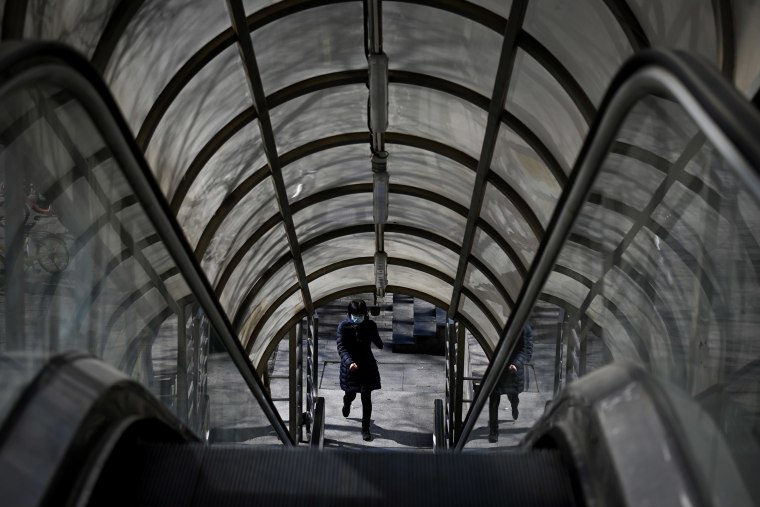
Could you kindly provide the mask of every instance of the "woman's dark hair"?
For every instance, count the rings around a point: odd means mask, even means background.
[[[367,315],[367,307],[366,303],[362,300],[354,300],[349,303],[348,308],[348,314],[353,315]]]

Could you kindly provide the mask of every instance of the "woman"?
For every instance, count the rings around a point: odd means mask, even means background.
[[[519,394],[524,390],[525,380],[525,364],[531,360],[533,351],[533,327],[527,323],[522,330],[521,336],[515,348],[507,362],[507,367],[504,371],[489,398],[489,442],[498,442],[498,409],[501,394],[506,394],[511,405],[512,418],[516,421],[519,415],[518,405],[519,401]]]
[[[384,347],[379,335],[376,323],[369,319],[366,303],[362,300],[354,300],[348,306],[347,318],[338,325],[337,332],[337,348],[341,357],[340,378],[340,386],[344,392],[342,413],[345,418],[349,416],[352,401],[356,398],[357,393],[361,393],[362,409],[362,438],[366,441],[372,440],[369,428],[372,409],[371,390],[381,389],[380,377],[376,361],[369,345],[373,342],[380,350]]]

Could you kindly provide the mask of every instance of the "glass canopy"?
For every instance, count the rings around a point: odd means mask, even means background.
[[[756,31],[751,29],[759,14],[750,1],[722,2],[680,0],[657,6],[635,1],[391,1],[271,1],[267,0],[96,2],[6,0],[2,37],[61,41],[81,51],[103,75],[232,323],[258,367],[295,317],[331,295],[374,285],[372,256],[381,249],[388,253],[388,284],[397,290],[425,294],[470,324],[486,349],[496,346],[603,95],[616,70],[632,53],[648,46],[677,48],[701,55],[718,67],[748,96],[759,88]],[[657,165],[677,163],[694,134],[680,122],[671,122],[655,133],[649,128],[620,134],[607,159],[608,171],[597,181],[598,206],[605,207],[609,230],[627,234],[634,214],[663,176]],[[674,273],[689,272],[692,262],[677,253],[692,246],[694,234],[705,215],[675,196],[655,212],[624,254],[629,263],[652,268],[666,259]],[[565,272],[551,288],[553,296],[581,305],[582,279],[596,280],[582,260],[621,238],[595,238],[592,217],[574,226],[588,241],[568,246]],[[388,152],[389,214],[380,244],[373,215],[372,150]],[[385,107],[368,93],[368,54],[387,54],[387,130],[369,124]],[[631,118],[678,113],[668,102],[642,102]],[[669,192],[682,192],[698,183],[711,187],[689,164]],[[127,207],[117,218],[134,234],[142,227]],[[678,229],[651,250],[658,226]],[[625,192],[611,196],[606,180],[626,183]],[[609,319],[606,302],[590,302],[602,319]],[[379,20],[367,19],[367,5],[381,5]],[[96,147],[82,148],[84,156],[97,156]],[[683,214],[680,223],[668,221],[675,212]],[[626,273],[607,273],[611,283]],[[266,102],[254,97],[260,89]]]

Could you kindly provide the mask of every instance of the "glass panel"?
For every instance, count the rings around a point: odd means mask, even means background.
[[[516,135],[507,126],[501,125],[491,165],[492,170],[506,181],[529,205],[545,229],[550,218],[562,188],[548,168],[532,148],[527,145],[524,140]]]
[[[390,83],[389,88],[389,131],[402,133],[429,138],[462,151],[473,158],[479,158],[484,138],[487,112],[469,102],[448,94],[427,88]]]
[[[514,300],[517,296],[523,281],[519,272],[505,251],[499,247],[497,243],[488,235],[479,228],[476,228],[473,245],[472,255],[486,265],[499,279],[502,284],[508,291]]]
[[[365,84],[360,85],[340,86],[312,93],[289,101],[271,110],[270,114],[272,126],[277,143],[278,153],[281,155],[305,143],[333,135],[350,132],[367,132],[367,106],[368,92]]]
[[[222,146],[203,167],[182,201],[177,217],[190,244],[195,247],[204,229],[227,197],[243,182],[267,163],[265,158],[257,124],[249,124]],[[249,219],[256,223],[260,223],[262,218],[271,216],[277,211],[272,182],[267,178],[244,198],[244,206],[254,208],[256,213],[251,213]],[[240,216],[237,211],[233,216]],[[262,194],[269,194],[265,198]]]
[[[337,270],[319,277],[309,283],[310,292],[314,301],[320,300],[324,298],[334,299],[331,295],[341,290],[364,286],[374,286],[374,268],[372,264],[363,264],[365,265],[351,266]]]
[[[307,249],[302,249],[302,257],[306,274],[309,276],[323,268],[337,262],[364,257],[372,258],[375,246],[375,237],[373,231],[368,233],[354,234],[333,239],[311,247]],[[312,290],[312,299],[317,299]],[[370,283],[374,284],[374,280]]]
[[[626,117],[621,136],[642,141],[648,149],[678,163],[663,165],[669,177],[635,187],[636,197],[623,197],[630,185],[629,170],[620,164],[632,165],[630,172],[643,169],[639,160],[614,154],[603,160],[596,190],[628,201],[643,212],[622,214],[622,206],[604,195],[591,196],[598,204],[583,206],[560,257],[565,272],[553,272],[542,292],[557,301],[577,305],[584,301],[580,315],[570,315],[565,369],[558,387],[587,372],[588,330],[603,343],[596,345],[596,364],[621,360],[637,362],[664,384],[676,419],[705,483],[717,484],[726,467],[737,470],[730,497],[754,500],[725,503],[758,503],[760,493],[754,473],[760,460],[760,442],[755,430],[760,422],[757,385],[760,344],[755,336],[760,319],[758,274],[760,270],[760,207],[744,178],[737,175],[730,162],[702,135],[689,136],[697,127],[684,121],[685,112],[674,112],[675,102],[662,107],[663,98],[648,99]],[[588,283],[570,278],[568,270],[592,275],[594,300],[587,302]],[[647,107],[647,115],[638,114]]]
[[[391,184],[406,185],[416,188],[425,189],[452,200],[466,207],[470,206],[475,178],[475,171],[461,165],[450,159],[429,151],[397,144],[389,144],[385,147],[389,152],[388,170]]]
[[[605,4],[594,0],[582,0],[569,4],[560,0],[550,0],[531,3],[528,8],[524,24],[524,28],[552,53],[568,70],[579,83],[594,104],[598,105],[612,78],[621,65],[633,52],[627,39],[619,24]]]
[[[464,86],[490,98],[492,94],[502,39],[501,34],[466,18],[440,9],[408,3],[385,2],[382,9],[383,23],[383,49],[389,58],[389,68],[420,73],[445,79]]]
[[[271,343],[275,333],[283,329],[286,323],[295,317],[299,311],[303,310],[303,299],[299,290],[283,302],[263,326],[254,345],[250,357],[255,367],[260,368],[262,359],[267,346]]]
[[[697,133],[697,129],[680,106],[676,103],[663,98],[647,97],[635,105],[631,112],[631,121],[621,128],[617,137],[615,151],[635,158],[653,154],[671,163],[675,163],[684,152],[687,144]],[[674,118],[672,122],[664,123],[658,120],[664,115]],[[636,125],[648,125],[646,129],[637,128]]]
[[[251,105],[245,75],[243,71],[237,48],[233,45],[212,61],[189,83],[172,103],[157,128],[146,151],[146,157],[165,195],[173,195],[180,180],[194,158],[204,145],[225,125],[238,114]],[[249,150],[253,153],[257,150],[252,143]]]
[[[734,83],[739,90],[743,92],[746,97],[750,98],[756,94],[760,88],[760,75],[758,71],[760,67],[760,53],[755,50],[760,43],[760,34],[755,28],[760,18],[760,7],[755,0],[735,0],[730,4],[734,13],[733,18],[734,35],[736,54]]]
[[[292,14],[258,29],[252,35],[254,48],[266,95],[307,78],[342,70],[355,69],[366,69],[367,61],[364,52],[364,26],[362,5],[358,2],[343,3],[318,7]]]
[[[211,239],[204,254],[202,265],[209,279],[214,280],[220,269],[230,261],[253,235],[265,222],[273,217],[279,217],[275,199],[273,185],[270,178],[266,178],[242,199],[240,203],[227,214],[223,222]],[[267,260],[271,260],[280,250],[271,253]]]
[[[459,310],[477,330],[493,350],[499,338],[501,330],[497,330],[486,316],[474,302],[464,295],[460,299],[460,305]]]
[[[360,145],[343,146],[322,151],[297,160],[283,167],[282,172],[290,203],[292,203],[315,194],[323,190],[359,183],[364,183],[368,184],[372,182],[372,173],[370,161],[370,151],[367,142]]]
[[[245,295],[266,269],[289,252],[289,246],[283,225],[279,223],[277,226],[269,230],[250,247],[240,262],[234,269],[225,286],[221,296],[220,301],[228,315],[233,316],[238,310],[238,306]],[[203,268],[210,280],[214,280],[214,285],[218,288],[221,272],[220,268],[227,265],[233,252],[225,250],[219,250],[230,257],[217,261],[213,255],[204,259]],[[216,278],[210,277],[216,272]],[[217,252],[215,248],[210,252]],[[215,266],[217,271],[212,270]]]
[[[538,240],[521,215],[508,199],[503,194],[490,184],[487,184],[481,212],[481,216],[505,238],[518,254],[525,264],[529,265],[538,247]]]
[[[505,18],[508,18],[509,13],[511,9],[512,1],[510,0],[473,0],[471,3],[484,7]]]
[[[385,250],[392,259],[404,259],[413,260],[433,268],[452,278],[456,277],[459,257],[458,253],[443,247],[439,244],[422,238],[403,234],[390,233],[386,232],[384,236],[385,242]]]
[[[217,35],[230,26],[230,17],[223,4],[218,2],[188,2],[184,0],[146,0],[122,35],[106,70],[104,77],[134,133],[138,132],[148,112],[165,86],[187,60]],[[144,62],[153,62],[149,66]]]
[[[404,289],[415,289],[432,297],[446,304],[451,300],[452,286],[431,275],[407,267],[395,265],[388,265],[388,284]],[[405,291],[393,290],[397,292],[403,293]]]
[[[32,0],[26,5],[27,15],[24,30],[24,38],[31,39],[57,40],[75,48],[90,59],[98,43],[102,33],[117,3],[115,0],[88,0],[80,2],[68,2],[57,0]]]
[[[628,2],[632,11],[641,24],[652,46],[685,49],[704,56],[717,65],[717,36],[715,32],[715,23],[713,11],[713,3],[709,0],[677,0],[660,4],[656,4],[643,0],[633,0]]]
[[[572,167],[588,130],[588,125],[571,99],[555,79],[537,62],[523,51],[518,50],[505,108],[511,112],[545,143],[563,167]]]
[[[642,211],[649,201],[652,193],[665,177],[665,173],[645,162],[621,152],[617,154],[610,154],[607,163],[608,170],[599,175],[591,191],[618,201],[638,211]],[[625,186],[621,186],[621,182],[625,182]]]
[[[498,291],[484,275],[480,270],[468,263],[464,282],[464,286],[472,292],[474,296],[484,303],[495,318],[501,320],[502,328],[511,312],[511,310],[507,303]]]
[[[18,81],[17,88],[6,88],[0,100],[0,131],[7,131],[22,110],[31,111],[28,123],[15,123],[14,135],[8,135],[0,151],[0,345],[0,380],[5,387],[0,398],[0,420],[4,420],[29,382],[33,380],[47,360],[69,351],[86,351],[106,361],[145,386],[197,435],[219,441],[278,441],[262,409],[220,345],[209,344],[219,332],[214,330],[158,233],[113,153],[122,152],[104,141],[99,128],[86,111],[92,110],[54,87]],[[246,435],[221,431],[244,427],[250,430]]]
[[[305,242],[326,232],[348,226],[373,223],[372,210],[372,193],[360,193],[347,195],[323,201],[299,211],[293,215],[296,233],[300,243]]]
[[[391,194],[389,199],[389,223],[394,224],[409,225],[438,234],[456,243],[461,244],[466,224],[466,217],[449,209],[429,201],[405,195]]]
[[[276,300],[298,283],[293,263],[288,263],[272,275],[269,279],[260,289],[248,305],[238,310],[239,315],[234,318],[234,322],[241,322],[239,335],[242,342],[247,345],[252,339],[255,343],[264,336],[266,340],[271,338],[270,331],[264,334],[262,330],[265,324],[269,325],[269,321],[263,321],[266,313],[274,304]],[[278,319],[278,313],[285,311],[282,306],[277,308],[267,320]],[[299,289],[292,295],[296,297],[301,308],[304,306]]]

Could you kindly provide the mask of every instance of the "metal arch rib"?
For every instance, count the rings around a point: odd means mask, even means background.
[[[527,0],[514,0],[503,36],[503,42],[496,77],[494,89],[489,109],[486,129],[477,170],[472,199],[469,209],[467,224],[462,242],[462,251],[448,313],[451,319],[458,309],[461,290],[463,285],[469,256],[473,245],[476,228],[481,209],[485,191],[486,178],[489,172],[500,124],[500,119],[505,103],[517,50],[517,36],[521,29],[527,8]]]
[[[310,315],[313,314],[313,306],[302,260],[286,190],[282,174],[281,167],[264,91],[246,18],[242,0],[226,0],[233,28],[237,36],[238,47],[247,78],[252,100],[256,109],[265,152],[269,163],[270,174],[274,183],[276,196],[289,244],[297,277],[305,307]]]

